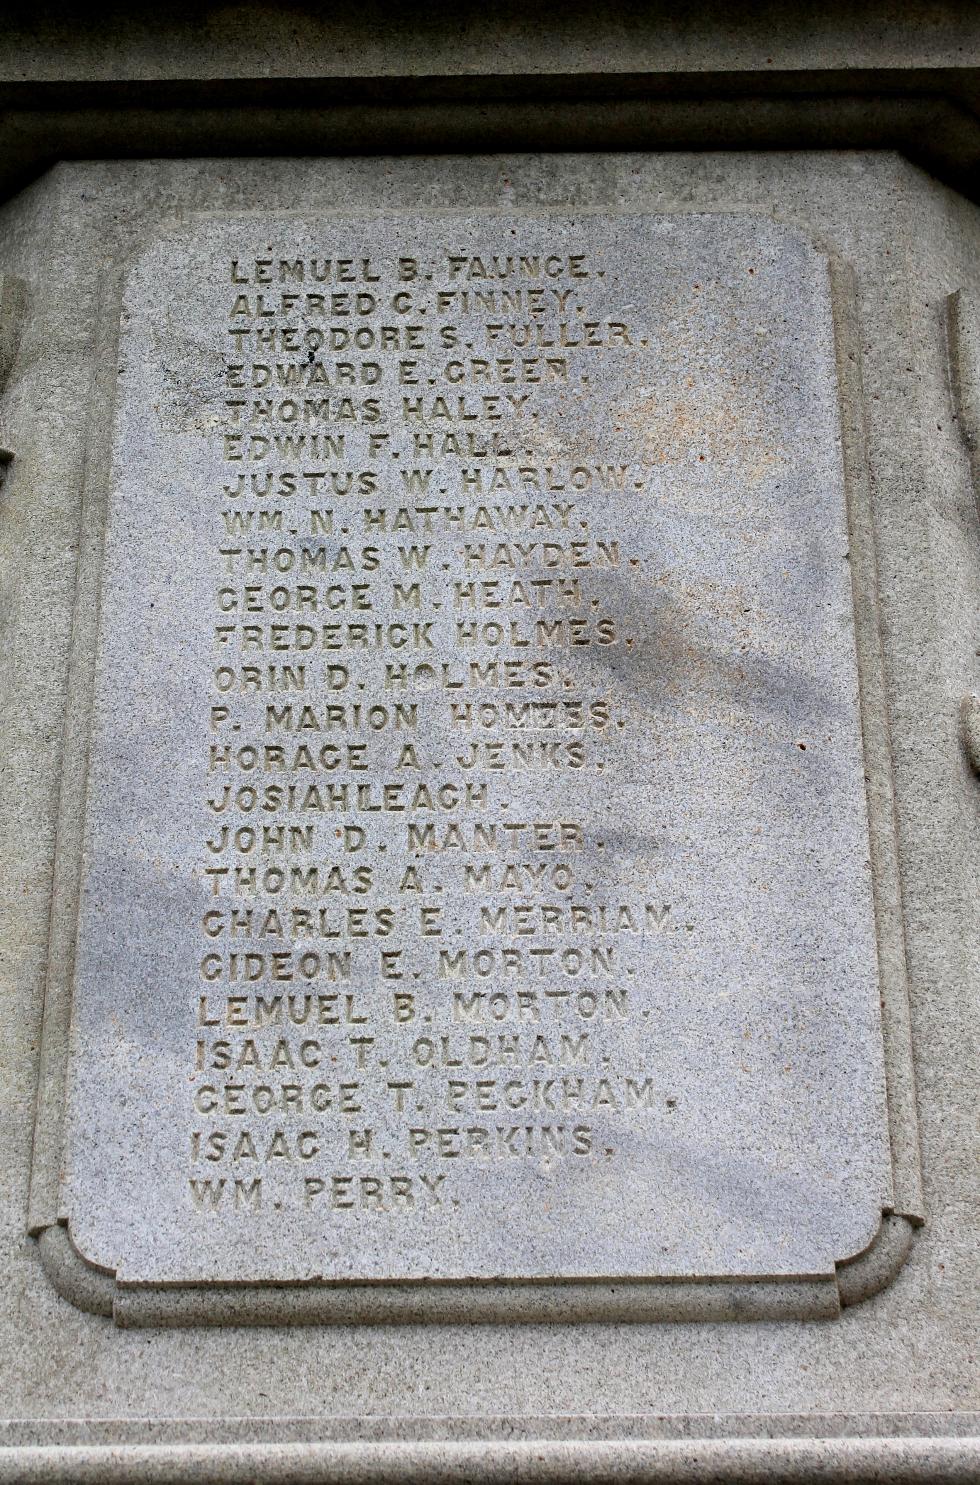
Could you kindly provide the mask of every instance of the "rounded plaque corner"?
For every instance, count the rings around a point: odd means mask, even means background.
[[[963,697],[960,704],[960,733],[962,746],[973,772],[980,773],[980,695],[970,693]]]
[[[841,1307],[847,1308],[871,1298],[891,1285],[904,1265],[911,1251],[916,1224],[911,1217],[884,1210],[877,1230],[869,1245],[853,1256],[839,1261],[835,1265],[838,1294]]]
[[[42,1268],[57,1294],[81,1311],[112,1318],[116,1286],[114,1275],[91,1264],[76,1248],[66,1225],[56,1223],[43,1229],[36,1237]]]

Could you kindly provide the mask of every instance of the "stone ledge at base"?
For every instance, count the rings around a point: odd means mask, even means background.
[[[471,1482],[476,1485],[517,1480],[546,1482],[643,1480],[648,1485],[692,1485],[827,1481],[831,1476],[854,1485],[869,1485],[886,1480],[902,1485],[930,1482],[971,1485],[980,1469],[980,1440],[974,1438],[892,1437],[868,1438],[732,1439],[553,1441],[336,1442],[83,1446],[19,1446],[4,1451],[3,1478],[7,1485],[68,1485],[140,1485],[151,1479],[161,1485],[261,1479],[268,1482],[333,1481],[372,1485],[382,1482]]]
[[[38,1247],[43,1269],[57,1293],[80,1310],[113,1319],[123,1327],[262,1324],[565,1323],[584,1322],[624,1323],[766,1321],[834,1318],[844,1309],[873,1297],[891,1284],[909,1256],[917,1223],[905,1215],[885,1212],[874,1240],[860,1253],[837,1264],[833,1278],[735,1281],[716,1279],[637,1282],[475,1283],[317,1285],[219,1285],[178,1288],[118,1286],[113,1275],[88,1263],[77,1251],[64,1224],[51,1225],[38,1235]]]

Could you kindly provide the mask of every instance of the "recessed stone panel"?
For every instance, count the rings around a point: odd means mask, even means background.
[[[873,1241],[890,1194],[878,981],[829,262],[803,234],[758,217],[720,215],[428,216],[212,219],[154,242],[130,269],[123,298],[76,958],[64,1213],[81,1256],[133,1286],[314,1281],[697,1279],[824,1276]]]

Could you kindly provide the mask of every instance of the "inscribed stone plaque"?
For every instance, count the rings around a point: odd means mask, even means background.
[[[130,270],[123,300],[77,943],[64,1209],[77,1250],[123,1283],[824,1276],[872,1241],[889,1198],[889,1161],[848,536],[828,262],[800,233],[758,218],[446,216],[215,219],[158,240]]]

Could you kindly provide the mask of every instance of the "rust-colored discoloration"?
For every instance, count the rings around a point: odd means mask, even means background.
[[[642,461],[654,466],[681,463],[722,465],[750,485],[755,485],[783,462],[783,451],[766,441],[759,399],[748,397],[734,379],[707,377],[697,382],[690,377],[664,391],[642,388],[622,408],[623,422],[640,433]]]

